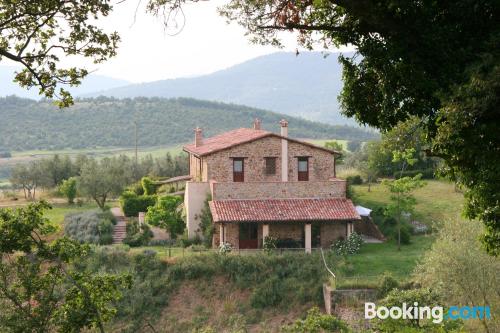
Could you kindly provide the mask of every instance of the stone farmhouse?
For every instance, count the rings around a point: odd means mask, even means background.
[[[317,247],[328,247],[337,239],[347,237],[354,229],[354,223],[361,220],[351,200],[346,198],[346,182],[336,178],[336,168],[335,159],[339,152],[288,137],[288,122],[284,120],[280,121],[281,132],[277,134],[261,129],[261,121],[256,118],[252,128],[242,128],[204,139],[200,128],[195,128],[195,142],[184,146],[184,150],[189,154],[189,167],[191,180],[186,183],[185,202],[188,236],[193,238],[200,233],[199,216],[206,199],[210,196],[209,204],[215,226],[215,231],[212,242],[214,247],[226,242],[239,249],[253,249],[262,247],[264,238],[269,235],[280,239],[294,242],[308,252]]]

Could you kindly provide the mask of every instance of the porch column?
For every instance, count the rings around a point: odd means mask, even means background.
[[[311,237],[312,232],[311,231],[311,224],[307,223],[309,224],[305,224],[305,252],[307,253],[311,253],[312,246],[310,245],[312,244]]]
[[[350,220],[348,223],[347,221],[347,237],[348,237],[352,234],[353,230],[353,224]]]
[[[262,236],[263,242],[268,235],[269,237],[269,225],[267,224],[263,224],[262,235]]]
[[[219,237],[220,245],[223,245],[225,242],[225,228],[223,224],[221,222],[219,229],[220,229],[219,232]]]

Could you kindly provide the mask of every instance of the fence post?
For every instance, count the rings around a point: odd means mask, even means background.
[[[169,252],[168,250],[169,256],[170,259],[171,257],[171,247],[168,248]]]

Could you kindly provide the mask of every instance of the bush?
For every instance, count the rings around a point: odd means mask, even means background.
[[[353,231],[346,240],[342,239],[338,240],[332,244],[332,250],[338,255],[350,255],[358,253],[363,243],[363,240],[359,234]]]
[[[112,236],[114,219],[110,212],[103,212],[99,210],[94,210],[81,213],[67,215],[65,218],[65,225],[64,230],[66,235],[82,243],[88,243],[104,245],[112,243]]]
[[[156,194],[157,187],[154,183],[153,180],[148,177],[143,177],[141,181],[142,186],[144,194],[145,195],[152,195]]]
[[[311,333],[334,332],[349,332],[348,326],[341,320],[331,315],[323,314],[320,311],[317,307],[314,307],[308,311],[307,316],[304,320],[298,320],[291,325],[283,326],[282,328],[283,332],[294,333]]]
[[[278,240],[276,237],[270,236],[266,236],[263,241],[263,246],[264,250],[269,251],[271,251],[277,248],[277,244]]]
[[[0,151],[0,158],[11,158],[12,156],[10,152],[8,151]]]
[[[400,237],[401,243],[402,244],[407,245],[411,243],[411,227],[406,224],[402,224],[401,227],[400,233],[401,239]],[[395,239],[397,240],[398,238],[397,229],[395,232]]]
[[[362,177],[359,175],[353,175],[355,176],[350,176],[346,177],[346,180],[349,185],[361,185],[363,182]]]
[[[134,217],[138,216],[139,212],[147,212],[148,207],[155,205],[157,199],[157,195],[139,195],[134,192],[130,191],[124,191],[120,197],[120,203],[125,216],[134,216]]]
[[[378,298],[384,298],[390,292],[395,289],[399,287],[399,283],[393,276],[389,274],[385,274],[384,277],[383,275],[379,284],[377,292]]]
[[[171,238],[175,239],[178,235],[182,234],[185,228],[185,223],[183,219],[181,206],[182,202],[182,198],[178,196],[171,196],[167,195],[167,196],[158,197],[155,205],[148,208],[146,215],[146,221],[150,224],[166,230],[170,233]]]
[[[137,219],[131,219],[127,224],[127,235],[123,242],[131,247],[136,247],[146,245],[150,241],[153,236],[152,232],[147,224],[142,224],[140,227]]]
[[[73,204],[77,193],[77,182],[75,177],[70,177],[69,179],[63,180],[63,181],[59,188],[60,193],[64,195],[68,200],[68,204]]]
[[[303,248],[304,246],[302,242],[294,239],[288,238],[278,238],[276,241],[276,247],[279,248]]]
[[[232,250],[233,249],[231,244],[227,242],[224,242],[226,243],[220,244],[219,249],[219,253],[224,255],[231,252]]]

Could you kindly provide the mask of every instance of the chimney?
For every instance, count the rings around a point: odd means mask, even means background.
[[[196,127],[195,132],[195,147],[197,147],[202,146],[203,142],[202,129],[198,127]]]
[[[288,122],[284,119],[283,118],[280,122],[281,130],[281,136],[286,137],[288,136]]]
[[[285,138],[281,138],[281,176],[283,182],[287,182],[288,180],[288,141],[289,140],[285,139],[288,135],[288,122],[284,119],[283,118],[280,122],[281,130],[281,136]]]
[[[261,120],[259,118],[255,118],[254,120],[253,129],[256,130],[261,130]]]

